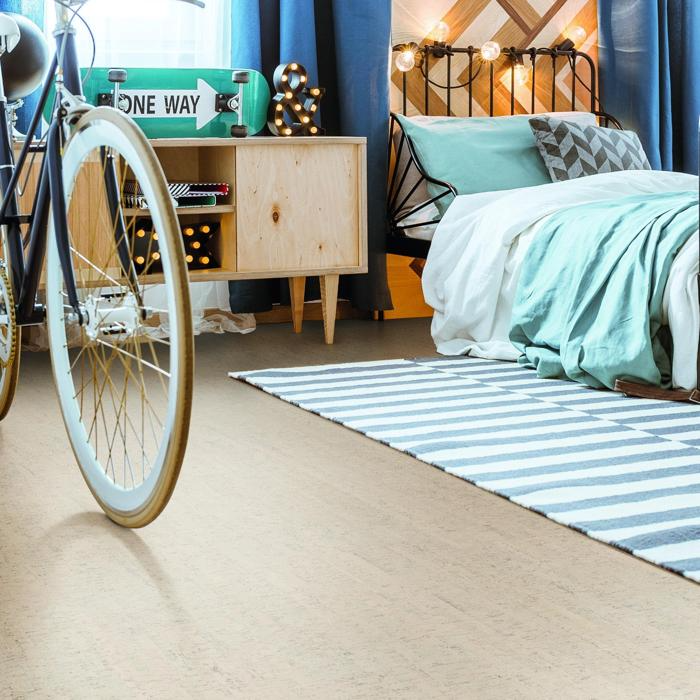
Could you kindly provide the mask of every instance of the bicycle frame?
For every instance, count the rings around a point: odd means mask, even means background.
[[[18,326],[39,324],[45,320],[45,308],[36,302],[47,244],[48,218],[51,213],[69,305],[82,325],[84,316],[79,300],[71,257],[70,239],[62,170],[62,150],[69,133],[70,124],[91,107],[85,103],[72,21],[83,2],[79,0],[64,0],[56,5],[58,22],[55,33],[56,51],[46,78],[22,148],[15,165],[7,102],[0,73],[0,189],[4,195],[0,208],[0,226],[6,226],[6,245],[4,253],[11,266],[11,283],[16,307],[16,322]],[[130,258],[125,224],[122,212],[116,165],[113,156],[103,148],[104,181],[108,204],[114,224],[117,251],[123,274],[133,282],[137,279],[135,269]],[[30,152],[44,153],[31,213],[27,215],[19,214],[18,185]],[[53,83],[57,89],[45,146],[32,142],[47,104]],[[180,0],[198,7],[204,7],[203,0]],[[23,240],[21,225],[29,225],[27,237]],[[139,294],[138,285],[134,285],[137,298]]]
[[[9,260],[16,308],[17,325],[31,325],[43,322],[46,310],[36,302],[47,243],[49,214],[52,214],[69,302],[82,321],[70,252],[68,224],[63,185],[61,152],[67,133],[65,120],[67,113],[62,101],[68,96],[82,100],[82,89],[74,31],[63,15],[56,31],[56,51],[42,89],[38,104],[16,163],[14,157],[8,108],[1,74],[0,79],[0,187],[4,195],[0,210],[0,225],[6,227],[6,245],[5,254]],[[43,157],[36,191],[30,214],[20,215],[18,199],[18,185],[30,153],[42,153]],[[56,83],[56,97],[45,145],[32,143],[48,100],[51,86]],[[21,227],[24,223],[30,227],[24,242]]]

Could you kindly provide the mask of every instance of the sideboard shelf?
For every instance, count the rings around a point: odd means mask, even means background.
[[[198,207],[176,207],[176,212],[179,217],[193,216],[197,216],[213,214],[235,213],[235,206],[230,204],[223,204],[217,205]],[[125,208],[123,210],[125,216],[138,216],[149,217],[149,208]]]
[[[294,331],[302,332],[305,282],[308,276],[318,276],[320,281],[326,343],[333,343],[339,275],[367,273],[366,170],[366,139],[353,137],[253,137],[241,139],[156,139],[151,142],[169,182],[229,183],[230,189],[217,205],[202,207],[179,207],[176,211],[182,227],[213,222],[217,227],[210,249],[220,267],[189,271],[190,280],[206,282],[274,278],[289,278]],[[20,201],[25,210],[29,209],[41,162],[38,158],[30,170],[31,177]],[[71,216],[87,216],[92,203],[86,198],[73,207]],[[128,216],[149,218],[149,209],[129,208],[124,213]],[[163,282],[162,274],[145,276],[144,281],[155,284]]]

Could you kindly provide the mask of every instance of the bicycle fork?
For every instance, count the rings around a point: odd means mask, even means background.
[[[77,287],[71,252],[70,237],[62,171],[62,130],[60,124],[57,120],[50,128],[47,145],[47,170],[51,196],[52,214],[57,248],[69,305],[73,310],[80,326],[90,320],[85,317],[85,309],[78,298]],[[123,218],[121,197],[113,155],[107,152],[107,148],[101,147],[101,160],[103,167],[103,177],[117,253],[122,272],[128,279],[136,300],[136,304],[146,313],[141,296],[134,265],[131,259],[125,223]]]
[[[75,275],[71,258],[70,242],[64,184],[62,174],[62,123],[57,119],[49,127],[46,156],[51,198],[51,208],[59,259],[61,264],[68,302],[77,316],[78,321],[82,326],[83,320],[83,313],[78,299]]]

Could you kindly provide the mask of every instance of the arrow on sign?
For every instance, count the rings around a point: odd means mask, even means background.
[[[196,118],[196,130],[202,129],[219,114],[215,108],[217,92],[205,80],[197,79],[197,90],[134,90],[124,89],[120,91],[120,109],[130,116],[137,119],[158,118]]]

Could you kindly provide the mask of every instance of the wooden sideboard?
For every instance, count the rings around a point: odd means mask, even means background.
[[[366,139],[353,137],[254,137],[243,139],[157,139],[151,141],[169,181],[228,182],[231,186],[230,195],[215,206],[192,209],[177,209],[182,224],[215,218],[221,224],[215,248],[220,268],[190,271],[191,281],[205,281],[275,278],[289,278],[294,331],[301,332],[303,318],[305,279],[310,276],[320,277],[325,337],[327,343],[333,343],[339,275],[367,273]]]
[[[303,318],[305,281],[308,276],[320,277],[325,338],[327,343],[333,343],[337,303],[339,275],[367,273],[366,139],[353,137],[253,137],[242,139],[156,139],[151,141],[169,182],[187,181],[224,182],[230,185],[229,194],[212,206],[176,209],[182,227],[213,221],[219,224],[212,249],[220,267],[189,272],[191,282],[273,278],[289,278],[294,331],[301,332]],[[33,164],[21,204],[23,210],[29,210],[40,165],[38,157]],[[79,195],[80,199],[71,210],[71,216],[90,216],[90,197]],[[148,210],[126,209],[126,215],[148,217]],[[156,274],[147,276],[149,281],[158,283],[163,277]]]

